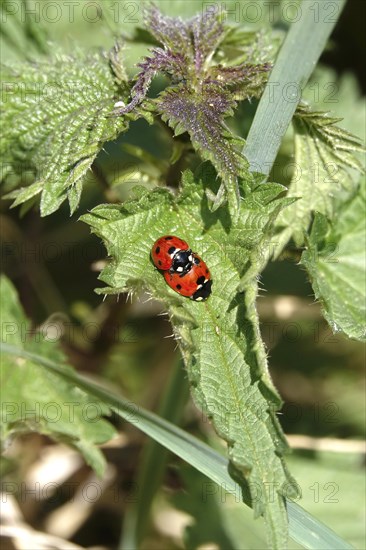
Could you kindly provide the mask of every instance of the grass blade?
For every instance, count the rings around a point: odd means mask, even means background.
[[[19,357],[27,358],[37,362],[53,372],[72,382],[79,387],[102,400],[118,414],[128,421],[136,424],[139,429],[191,465],[228,492],[234,494],[239,500],[241,496],[241,490],[228,473],[228,460],[204,443],[169,422],[121,397],[111,393],[90,380],[79,375],[48,359],[8,344],[0,343],[0,351]],[[322,549],[351,550],[351,546],[330,529],[294,502],[287,501],[290,535],[292,539],[301,544],[306,548],[316,550]]]
[[[302,2],[299,8],[301,16],[297,22],[293,24],[288,33],[281,49],[258,107],[248,135],[246,144],[243,151],[249,162],[251,171],[259,172],[268,175],[276,157],[282,139],[289,125],[301,96],[303,90],[320,56],[345,4],[345,0],[335,0],[331,3],[327,2]],[[330,5],[337,8],[331,17],[329,10]]]

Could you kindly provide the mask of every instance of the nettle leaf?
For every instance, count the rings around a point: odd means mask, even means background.
[[[270,380],[259,332],[254,300],[256,289],[256,269],[241,292],[238,288],[255,254],[259,255],[259,248],[264,233],[268,236],[270,220],[285,203],[276,197],[285,189],[277,184],[243,184],[245,199],[241,201],[238,225],[231,232],[231,218],[227,207],[211,213],[203,188],[211,186],[216,193],[212,167],[204,166],[197,180],[189,173],[185,173],[181,193],[176,197],[167,189],[156,189],[152,193],[142,189],[139,198],[127,202],[122,205],[100,205],[82,218],[104,242],[112,260],[99,277],[109,285],[100,292],[117,293],[142,287],[167,305],[175,336],[182,352],[196,403],[212,421],[218,433],[228,444],[230,459],[240,483],[246,487],[246,498],[250,500],[256,515],[265,515],[271,547],[285,548],[287,528],[286,513],[283,496],[293,494],[293,482],[286,469],[282,456],[287,447],[275,415],[280,400]],[[155,269],[150,256],[151,248],[155,240],[165,234],[175,234],[185,239],[209,266],[213,280],[213,291],[207,302],[199,303],[182,297],[167,286],[161,273]]]
[[[341,166],[347,166],[355,169],[360,172],[364,171],[364,166],[358,159],[355,153],[364,153],[365,149],[362,145],[360,139],[349,132],[335,125],[343,119],[332,117],[326,113],[313,111],[305,105],[300,105],[295,115],[295,124],[298,123],[302,124],[301,128],[305,127],[307,131],[312,137],[314,141],[319,140],[324,144],[333,158]]]
[[[221,122],[224,114],[232,113],[232,108],[235,104],[228,93],[222,93],[215,84],[204,88],[199,96],[192,95],[185,85],[181,84],[174,89],[170,88],[163,92],[157,102],[158,110],[162,116],[163,120],[167,121],[175,130],[175,136],[188,130],[193,144],[200,152],[203,157],[211,160],[222,177],[229,174],[232,179],[238,174],[239,165],[240,167],[239,174],[248,175],[242,154],[230,143],[230,132],[222,128]]]
[[[226,30],[225,36],[220,44],[220,48],[217,57],[217,62],[221,57],[229,61],[230,65],[237,65],[243,63],[256,63],[254,64],[268,63],[268,61],[274,61],[276,57],[284,36],[283,32],[273,31],[270,25],[266,25],[268,18],[263,24],[260,29],[254,31],[240,25],[230,25]]]
[[[185,22],[179,17],[170,17],[162,14],[155,5],[152,5],[143,11],[144,19],[144,23],[147,29],[155,38],[159,42],[165,44],[167,48],[174,49],[182,51],[186,51],[187,47],[190,47],[191,41],[190,33]]]
[[[360,192],[338,209],[337,216],[331,223],[322,214],[316,213],[307,245],[307,250],[303,252],[301,261],[308,271],[311,279],[316,298],[322,303],[324,314],[334,332],[343,331],[350,337],[366,341],[366,260],[365,256],[366,244],[366,229],[365,225],[366,211],[366,205],[365,181],[363,181]]]
[[[160,48],[153,48],[151,57],[146,58],[144,62],[139,63],[138,65],[142,70],[138,79],[131,91],[132,101],[126,106],[119,110],[119,112],[126,113],[131,112],[136,106],[140,104],[142,100],[146,95],[152,80],[158,71],[164,72],[170,74],[181,75],[183,79],[184,72],[182,68],[184,63],[186,62],[184,55],[185,54],[168,52]]]
[[[245,142],[234,136],[224,122],[226,118],[233,115],[233,110],[237,105],[236,100],[258,96],[264,85],[270,67],[269,63],[252,64],[247,62],[231,66],[216,62],[214,58],[230,29],[225,27],[219,10],[209,10],[187,21],[162,15],[154,5],[145,11],[145,24],[148,30],[165,48],[154,48],[151,55],[138,65],[141,70],[131,91],[131,100],[128,105],[116,110],[116,114],[123,114],[133,111],[145,98],[152,79],[158,71],[170,77],[171,83],[158,97],[155,101],[144,101],[150,111],[152,105],[165,122],[173,128],[176,136],[187,131],[194,146],[204,159],[210,159],[222,180],[222,186],[215,196],[209,195],[213,202],[213,211],[225,201],[225,189],[234,214],[238,211],[239,197],[238,176],[248,178],[248,164],[241,151]]]
[[[96,445],[111,439],[115,434],[114,427],[102,417],[110,414],[110,410],[104,403],[68,382],[61,377],[50,372],[42,366],[30,360],[15,357],[3,351],[2,355],[1,384],[1,425],[2,429],[1,436],[2,444],[6,445],[17,435],[36,431],[78,449],[83,455],[86,461],[100,476],[103,472],[105,467],[105,459]],[[16,290],[6,277],[1,276],[2,327],[1,341],[62,363],[66,360],[57,345],[52,342],[54,335],[47,340],[47,331],[39,331],[33,330],[19,303]]]
[[[215,52],[219,45],[223,40],[226,33],[225,28],[222,22],[222,16],[215,10],[206,10],[206,12],[191,19],[188,24],[188,31],[192,38],[193,49],[195,65],[195,69],[197,73],[201,72],[209,62],[211,57]]]
[[[3,68],[3,133],[0,143],[0,152],[7,168],[3,174],[5,178],[11,174],[21,178],[23,170],[32,171],[34,183],[30,186],[12,191],[6,197],[15,199],[15,206],[41,192],[41,216],[48,215],[57,210],[65,198],[69,200],[71,214],[79,204],[82,183],[96,156],[106,141],[113,140],[129,126],[126,117],[116,118],[110,116],[116,103],[126,92],[120,45],[116,44],[111,52],[90,53],[78,52],[73,56],[57,55],[53,58],[33,63],[15,65]]]
[[[323,112],[314,112],[304,106],[299,106],[293,121],[295,136],[295,168],[289,191],[287,196],[300,198],[294,204],[282,212],[277,221],[278,227],[285,228],[279,238],[277,249],[277,255],[292,236],[297,246],[301,246],[304,241],[304,234],[308,229],[313,212],[318,212],[330,218],[334,217],[334,198],[343,190],[351,194],[357,185],[356,179],[351,176],[348,168],[361,172],[365,170],[356,155],[365,151],[359,139],[336,125],[341,119],[331,117]]]
[[[248,63],[235,66],[229,66],[217,65],[212,68],[210,76],[212,82],[218,84],[223,81],[225,82],[225,86],[232,91],[236,99],[244,100],[260,96],[268,78],[268,73],[271,68],[271,63],[264,63],[255,65]]]

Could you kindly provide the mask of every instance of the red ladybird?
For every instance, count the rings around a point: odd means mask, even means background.
[[[154,263],[157,268],[161,270],[169,270],[171,274],[176,273],[182,274],[186,273],[191,269],[193,260],[192,253],[187,243],[183,240],[175,236],[162,236],[153,245],[151,254]]]
[[[204,301],[210,296],[211,292],[212,281],[208,267],[202,259],[196,254],[192,253],[193,260],[191,269],[185,273],[172,273],[168,271],[164,271],[164,277],[167,283],[174,291],[195,301]]]

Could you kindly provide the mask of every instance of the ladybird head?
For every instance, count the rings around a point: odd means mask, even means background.
[[[181,250],[175,253],[173,259],[171,269],[170,268],[171,273],[177,273],[182,276],[190,271],[192,267],[193,257],[192,252],[189,248],[188,250]]]

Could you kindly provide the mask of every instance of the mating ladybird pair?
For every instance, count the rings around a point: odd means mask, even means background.
[[[209,270],[206,264],[197,254],[193,253],[188,244],[183,240],[175,236],[162,236],[153,245],[151,254],[155,266],[162,271],[166,282],[174,291],[195,301],[203,301],[207,299],[211,293],[212,282]]]

